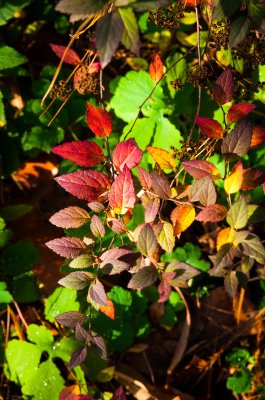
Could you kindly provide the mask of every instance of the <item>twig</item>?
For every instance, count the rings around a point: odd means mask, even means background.
[[[20,318],[22,322],[26,329],[28,329],[28,325],[24,318],[24,317],[16,301],[14,299],[13,302]]]
[[[184,354],[188,343],[190,329],[191,323],[191,317],[189,307],[185,298],[181,290],[177,287],[175,287],[175,289],[179,294],[185,306],[186,312],[186,320],[185,320],[181,335],[170,364],[167,370],[167,375],[172,375],[172,373],[183,357]]]
[[[238,306],[236,312],[236,320],[238,326],[240,322],[242,309],[245,295],[245,289],[243,288],[241,288],[239,298]]]

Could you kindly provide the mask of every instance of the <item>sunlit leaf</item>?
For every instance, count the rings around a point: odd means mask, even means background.
[[[236,229],[240,229],[244,228],[247,224],[248,220],[248,212],[246,200],[244,196],[242,196],[232,205],[227,214],[227,222],[231,227]]]
[[[242,190],[251,190],[264,183],[265,181],[265,170],[258,169],[254,168],[249,168],[243,171],[243,181],[241,187]]]
[[[115,319],[115,310],[113,302],[108,297],[107,300],[107,304],[106,306],[102,305],[100,307],[100,311],[104,313],[107,316],[113,320]]]
[[[122,19],[124,26],[124,30],[122,36],[122,44],[129,50],[139,56],[140,42],[138,24],[137,19],[134,12],[131,8],[127,7],[119,7],[118,11]]]
[[[69,274],[63,278],[58,281],[59,284],[65,287],[72,289],[78,290],[82,290],[88,286],[88,284],[94,276],[90,273],[80,271],[76,271]]]
[[[186,169],[191,176],[196,179],[199,179],[207,175],[212,175],[212,177],[218,179],[221,177],[220,172],[217,167],[216,167],[211,163],[205,160],[190,160],[192,161],[188,161],[182,162],[182,166]]]
[[[103,108],[99,108],[95,106],[88,102],[86,102],[86,118],[88,126],[95,135],[101,137],[107,137],[111,134],[112,130],[112,122],[110,114],[105,110]]]
[[[218,234],[217,239],[217,250],[221,250],[220,249],[224,244],[228,243],[232,243],[234,239],[234,235],[235,231],[233,228],[230,227],[222,229]]]
[[[54,225],[59,227],[68,229],[69,228],[78,228],[82,226],[86,223],[87,223],[90,218],[90,217],[89,213],[85,210],[79,207],[75,206],[71,206],[61,210],[52,216],[49,221]]]
[[[176,166],[176,161],[173,155],[167,151],[160,148],[148,146],[150,147],[145,148],[152,157],[157,164],[163,169],[168,169],[175,170]]]
[[[183,204],[181,204],[176,207],[172,212],[170,216],[174,229],[174,233],[176,236],[178,235],[184,231],[192,224],[195,219],[196,213],[195,214],[195,209],[193,205]]]
[[[109,259],[107,260],[102,262],[99,267],[104,270],[104,272],[110,275],[118,274],[128,269],[129,269],[130,266],[131,265],[126,262],[118,259]]]
[[[265,142],[265,128],[261,126],[254,126],[253,128],[253,132],[250,145],[250,148],[256,147]]]
[[[154,253],[157,251],[158,247],[157,240],[153,230],[150,224],[145,224],[145,225],[141,230],[138,236],[137,241],[137,247],[138,249],[143,255],[153,257]]]
[[[84,254],[74,259],[70,262],[69,267],[75,269],[84,269],[90,267],[92,263],[92,258],[90,254]]]
[[[73,142],[68,142],[52,148],[52,152],[62,157],[71,161],[80,166],[89,167],[97,165],[103,161],[105,157],[101,148],[97,144],[93,142],[83,141],[75,141]]]
[[[152,185],[151,175],[144,169],[140,167],[138,167],[138,174],[140,182],[143,188],[147,189],[151,189]]]
[[[247,116],[256,106],[254,104],[248,103],[236,103],[238,104],[234,104],[228,111],[227,116],[227,120],[228,124],[239,121],[240,120]]]
[[[215,101],[218,103],[216,104],[222,105],[232,100],[232,99],[234,95],[234,91],[233,74],[230,68],[226,68],[218,78],[215,85],[214,90],[213,96]]]
[[[157,198],[152,198],[154,199],[150,199],[145,206],[145,222],[148,223],[153,222],[155,219],[157,215],[160,205],[160,200]]]
[[[207,175],[197,180],[190,186],[189,193],[189,197],[190,201],[199,201],[203,206],[207,206],[215,204],[217,198],[217,194],[212,179],[210,175]]]
[[[106,293],[104,287],[97,277],[96,280],[90,285],[88,293],[88,301],[90,300],[100,306],[107,306],[107,298]]]
[[[231,132],[231,133],[226,135],[223,140],[222,147],[222,152],[226,158],[233,160],[244,156],[247,152],[249,148],[251,141],[253,127],[251,122],[246,119],[242,119],[237,123],[235,127]]]
[[[218,204],[213,204],[205,208],[197,214],[196,219],[197,221],[206,222],[218,222],[222,220],[226,217],[227,211],[226,207],[222,205]]]
[[[151,175],[152,187],[154,191],[154,193],[160,197],[162,199],[167,199],[171,197],[171,189],[169,184],[167,180],[160,175],[156,174],[157,173],[152,173]]]
[[[68,50],[64,59],[64,62],[71,65],[78,65],[81,61],[81,60],[77,53],[72,49],[68,49]],[[54,53],[61,59],[67,47],[63,46],[50,43],[50,45]]]
[[[168,222],[163,221],[162,226],[162,228],[160,232],[156,237],[159,244],[162,248],[164,250],[168,253],[170,253],[173,251],[175,244],[174,229],[172,225]]]
[[[213,119],[205,117],[201,117],[197,116],[196,118],[196,122],[199,128],[205,136],[215,139],[220,139],[222,138],[224,133],[222,127],[219,122]]]
[[[233,168],[232,173],[224,179],[224,188],[227,194],[232,194],[237,192],[240,190],[243,180],[243,167],[242,162],[238,162]]]
[[[265,259],[265,249],[261,241],[256,235],[252,234],[251,234],[239,245],[245,255],[253,259],[259,263],[264,265]]]
[[[83,254],[87,248],[87,247],[84,242],[80,239],[76,237],[64,237],[60,238],[54,239],[46,243],[47,248],[48,247],[56,253],[63,257],[70,258],[75,258]]]
[[[152,60],[149,67],[149,73],[153,81],[156,83],[162,78],[163,74],[163,63],[159,54],[158,53],[154,53]]]
[[[86,200],[91,202],[94,201],[98,201],[100,196],[110,187],[110,182],[107,176],[103,173],[99,171],[95,170],[84,170],[62,175],[54,179],[67,191],[78,198]]]
[[[109,202],[111,209],[117,214],[125,214],[126,212],[134,207],[136,201],[136,197],[135,192],[133,181],[130,171],[125,163],[122,173],[121,171],[118,176],[113,183],[110,190],[109,197]]]
[[[127,141],[119,143],[115,148],[113,152],[113,162],[115,166],[118,171],[123,171],[124,166],[125,164],[128,168],[130,170],[135,167],[140,163],[142,156],[142,152],[137,145],[134,139],[128,139]]]
[[[90,228],[93,235],[98,238],[103,238],[105,234],[105,229],[104,225],[101,220],[97,215],[93,215],[91,219]]]

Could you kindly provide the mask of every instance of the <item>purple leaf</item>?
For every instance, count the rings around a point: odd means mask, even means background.
[[[83,324],[84,320],[85,322],[86,317],[85,315],[79,312],[75,311],[68,311],[70,312],[66,312],[55,317],[55,319],[58,323],[70,328],[74,327],[78,324]]]
[[[99,267],[102,269],[104,269],[105,273],[109,274],[110,275],[121,273],[122,271],[127,270],[130,266],[129,264],[123,261],[115,259],[113,260],[109,259],[111,260],[103,261],[105,262],[101,263]]]
[[[110,400],[127,400],[127,399],[125,395],[124,390],[122,386],[119,386],[115,391],[113,395],[113,398]]]
[[[105,343],[102,337],[92,332],[93,336],[92,337],[92,341],[91,341],[96,352],[102,359],[107,360],[107,353]]]
[[[222,105],[232,100],[234,93],[234,89],[233,76],[232,72],[230,68],[226,68],[223,72],[218,78],[215,85],[213,96],[218,105]]]
[[[227,159],[231,160],[231,161],[244,156],[247,152],[249,148],[251,142],[253,127],[252,123],[248,119],[243,119],[238,122],[233,130],[223,139],[222,148],[222,152]]]
[[[217,195],[212,179],[210,175],[207,175],[203,177],[194,182],[191,186],[189,192],[189,197],[190,201],[194,202],[195,201],[199,201],[203,206],[207,206],[212,205],[216,203]]]
[[[86,359],[87,355],[87,347],[85,346],[83,347],[78,349],[74,351],[71,357],[69,365],[68,364],[69,369],[72,369],[81,364]]]
[[[101,282],[97,279],[90,285],[88,296],[90,299],[98,305],[101,305],[106,306],[107,304],[107,298],[106,293],[104,287]]]
[[[157,173],[152,173],[151,175],[152,187],[156,195],[157,195],[162,199],[167,199],[171,197],[171,189],[169,184],[167,180],[160,175],[156,174]]]
[[[156,268],[151,266],[141,268],[138,272],[135,273],[131,279],[128,284],[128,288],[133,289],[141,290],[142,289],[150,286],[154,283],[155,283],[158,277],[158,274]]]
[[[75,258],[85,253],[85,252],[87,248],[86,244],[80,239],[76,237],[61,237],[63,238],[58,238],[50,241],[46,243],[47,248],[48,247],[56,253],[63,257],[70,258]]]
[[[92,336],[82,327],[80,323],[78,323],[75,328],[75,336],[77,340],[82,341],[82,340],[86,342],[86,344],[92,340]]]
[[[100,258],[102,261],[106,261],[114,259],[119,259],[126,255],[133,254],[133,251],[127,249],[121,248],[112,248],[103,253],[100,257]]]

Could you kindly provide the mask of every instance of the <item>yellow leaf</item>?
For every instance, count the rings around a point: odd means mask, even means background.
[[[217,250],[218,250],[225,244],[229,243],[233,243],[234,237],[234,235],[236,231],[232,228],[228,227],[229,228],[222,229],[219,233],[217,237]]]
[[[181,204],[176,207],[172,212],[170,217],[174,227],[174,233],[176,236],[184,231],[192,224],[195,219],[196,213],[195,214],[195,209],[193,205],[185,204]]]
[[[224,188],[227,194],[232,194],[237,192],[240,190],[243,180],[243,166],[241,162],[238,162],[234,167],[231,174],[227,177],[225,178],[224,183]]]
[[[159,244],[162,248],[164,250],[168,253],[171,253],[173,250],[175,243],[174,230],[172,225],[168,222],[163,222],[163,227],[158,237],[157,236],[157,240]]]
[[[154,160],[162,169],[166,169],[175,170],[176,166],[176,161],[172,154],[165,150],[160,148],[148,146],[147,149],[148,152]]]

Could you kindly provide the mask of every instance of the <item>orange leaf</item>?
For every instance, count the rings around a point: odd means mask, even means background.
[[[172,212],[170,217],[174,227],[174,231],[175,235],[177,235],[181,233],[187,229],[193,222],[195,219],[196,214],[193,205],[185,204],[181,204],[176,207]]]
[[[107,111],[101,108],[99,108],[93,105],[88,102],[86,102],[86,114],[87,122],[88,126],[95,135],[101,137],[107,137],[111,134],[112,130],[112,123],[110,115]]]
[[[254,126],[251,140],[250,147],[251,148],[258,146],[263,143],[265,142],[265,128],[260,126]]]
[[[227,177],[225,178],[224,183],[224,188],[227,194],[232,194],[237,192],[240,190],[243,180],[243,167],[242,162],[238,162],[234,167],[231,174]]]
[[[228,124],[239,121],[240,120],[246,116],[256,107],[254,104],[248,103],[238,103],[236,104],[235,104],[228,110],[227,117]]]
[[[242,190],[251,190],[264,183],[265,181],[265,170],[258,169],[254,168],[249,168],[243,171],[243,181],[241,187]]]
[[[225,244],[230,243],[232,243],[234,239],[235,230],[233,228],[229,227],[228,228],[222,229],[219,233],[217,237],[217,250],[219,251],[221,247]]]
[[[221,124],[217,121],[213,119],[210,118],[197,116],[196,119],[196,123],[203,134],[205,134],[208,138],[219,139],[223,138],[224,133]]]
[[[153,56],[151,63],[149,67],[149,73],[153,81],[156,83],[162,78],[163,74],[163,64],[160,55],[157,53],[156,52]]]
[[[80,389],[78,385],[71,385],[73,386],[69,386],[62,389],[59,396],[59,400],[75,400],[77,399],[79,394],[80,394]]]
[[[115,310],[113,302],[108,298],[107,299],[107,304],[106,306],[102,305],[100,307],[100,311],[104,313],[107,316],[113,320],[115,319]]]
[[[175,170],[176,166],[176,161],[172,154],[165,150],[160,148],[148,146],[146,149],[151,156],[154,160],[162,169],[166,169]]]

